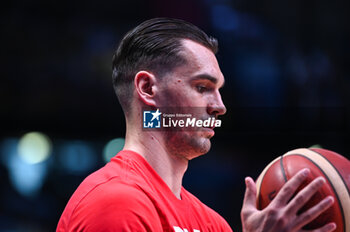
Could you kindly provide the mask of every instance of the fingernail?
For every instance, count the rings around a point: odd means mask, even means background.
[[[331,231],[334,231],[337,227],[336,223],[332,223],[331,226]]]
[[[329,197],[328,195],[327,200],[329,203],[334,203],[334,197],[330,196]]]
[[[303,176],[308,176],[310,172],[310,169],[306,168],[302,171]]]
[[[248,179],[250,178],[247,177],[246,176],[245,181],[246,186],[248,183]]]
[[[318,177],[318,178],[321,182],[323,185],[326,181],[326,179],[324,177]]]

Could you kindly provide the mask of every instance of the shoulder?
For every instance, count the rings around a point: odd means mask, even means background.
[[[156,209],[152,202],[143,191],[136,186],[121,182],[114,178],[105,183],[98,186],[87,194],[81,201],[76,208],[70,220],[70,228],[84,228],[95,231],[105,228],[109,231],[158,231],[157,228],[161,228],[161,224]]]
[[[149,208],[153,208],[153,204],[147,196],[144,191],[148,191],[143,189],[142,189],[137,185],[133,183],[125,183],[125,181],[122,181],[117,178],[113,178],[107,182],[102,184],[98,186],[94,189],[81,201],[80,205],[87,205],[90,207],[105,209],[105,207],[111,208],[126,209],[124,210],[131,209],[135,210],[139,209],[142,210],[142,206]]]
[[[155,206],[148,196],[151,188],[145,184],[139,184],[145,182],[135,169],[133,161],[129,157],[120,156],[99,170],[93,173],[84,180],[75,192],[69,201],[60,219],[57,229],[57,231],[148,231],[162,231],[160,220]]]

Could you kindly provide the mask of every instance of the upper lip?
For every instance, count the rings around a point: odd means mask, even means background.
[[[216,121],[218,117],[216,116],[209,116],[201,119],[203,120],[203,121],[208,119],[209,118],[215,118]],[[214,130],[215,128],[214,124],[212,127],[203,127],[206,128]]]
[[[213,127],[203,127],[205,128],[214,130],[215,128],[215,126],[211,126]]]

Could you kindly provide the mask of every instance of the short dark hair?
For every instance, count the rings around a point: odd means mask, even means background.
[[[189,39],[206,47],[216,54],[218,47],[217,39],[209,36],[196,26],[183,20],[167,18],[153,18],[142,23],[127,33],[121,41],[113,57],[112,69],[113,71],[112,78],[114,87],[120,103],[125,113],[129,111],[132,95],[134,89],[133,82],[136,73],[142,70],[149,71],[161,77],[166,73],[171,71],[175,68],[188,62],[181,56],[180,52],[184,49],[180,41],[184,39]]]

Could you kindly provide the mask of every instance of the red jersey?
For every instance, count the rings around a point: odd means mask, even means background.
[[[228,232],[232,231],[226,221],[217,213],[205,205],[194,196],[182,187],[181,194],[181,200],[176,197],[164,181],[141,155],[131,151],[121,151],[107,164],[102,168],[89,176],[82,182],[69,201],[58,223],[57,232],[80,231],[106,231],[129,232]]]

